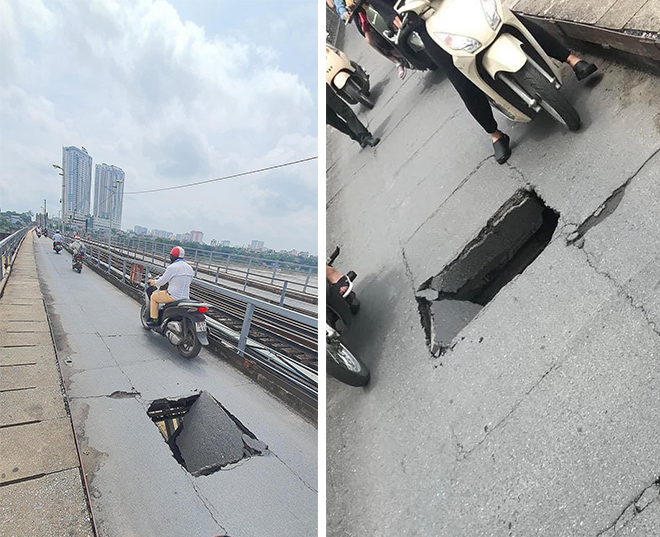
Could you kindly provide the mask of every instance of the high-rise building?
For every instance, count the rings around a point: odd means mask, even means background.
[[[138,234],[146,234],[148,233],[148,229],[146,227],[138,226],[140,225],[135,225],[134,228],[134,232]]]
[[[167,238],[171,233],[165,230],[153,229],[151,232],[151,234],[157,237],[163,238]]]
[[[202,243],[203,241],[203,232],[199,231],[194,231],[194,230],[190,232],[190,242]]]
[[[86,215],[90,214],[92,158],[84,147],[80,149],[74,146],[62,147],[62,163],[63,173],[62,196],[62,213],[63,223],[80,223],[84,224]]]
[[[103,163],[96,165],[94,197],[95,198],[94,209],[94,217],[109,220],[111,228],[120,229],[121,224],[125,173],[121,168]]]
[[[220,241],[220,246],[223,247],[230,247],[230,240],[224,240]]]
[[[259,250],[263,249],[264,245],[264,241],[254,240],[252,240],[250,248],[253,250]]]

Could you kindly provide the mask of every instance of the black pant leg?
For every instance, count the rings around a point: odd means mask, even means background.
[[[349,105],[335,93],[332,89],[327,86],[326,97],[327,105],[339,118],[343,119],[353,135],[351,137],[356,140],[361,141],[370,135],[369,131],[367,129],[360,121]]]
[[[430,36],[422,24],[417,30],[426,48],[427,52],[435,63],[444,71],[450,81],[461,97],[469,111],[487,133],[492,134],[498,130],[497,123],[493,115],[492,109],[485,93],[474,84],[455,67],[452,56],[442,49]]]
[[[520,21],[534,37],[546,53],[551,57],[563,63],[567,61],[570,51],[553,36],[535,23],[523,16],[516,14],[517,17]]]
[[[326,123],[331,126],[350,137],[350,138],[354,140],[359,142],[344,120],[340,118],[332,108],[326,105]]]

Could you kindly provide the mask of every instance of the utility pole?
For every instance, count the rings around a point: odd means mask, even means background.
[[[46,199],[44,199],[44,227],[47,227],[47,210]]]

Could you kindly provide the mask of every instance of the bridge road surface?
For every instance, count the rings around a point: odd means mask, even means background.
[[[258,386],[203,348],[199,356],[187,362],[165,338],[144,330],[139,323],[139,305],[85,266],[81,275],[71,269],[71,256],[65,252],[57,256],[52,250],[50,240],[35,241],[37,265],[71,405],[71,410],[88,480],[95,519],[102,537],[176,537],[187,536],[212,537],[225,533],[233,537],[262,537],[268,535],[291,535],[306,537],[317,534],[317,428],[293,413]],[[158,429],[145,412],[154,399],[187,397],[200,390],[206,390],[270,448],[270,455],[252,457],[208,476],[193,477],[176,461]]]
[[[578,84],[567,71],[565,92],[583,117],[584,127],[579,133],[567,133],[542,116],[526,126],[497,118],[515,145],[508,166],[493,163],[491,145],[442,74],[410,73],[402,84],[396,77],[393,65],[369,48],[351,25],[341,48],[369,72],[377,103],[372,111],[354,108],[382,142],[374,149],[361,149],[347,137],[328,128],[327,169],[327,245],[343,247],[336,268],[357,271],[356,291],[362,306],[347,334],[348,346],[371,367],[371,385],[361,390],[327,379],[327,536],[332,537],[392,536],[497,537],[660,536],[660,286],[660,79],[595,57],[604,76],[598,85]],[[456,338],[453,350],[435,359],[427,349],[414,291],[457,256],[515,191],[531,187],[561,216],[553,241],[523,273],[507,285]],[[581,241],[568,246],[566,238],[622,186],[619,206],[616,197]]]

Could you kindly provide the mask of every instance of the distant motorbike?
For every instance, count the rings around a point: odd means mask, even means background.
[[[80,274],[83,267],[83,254],[78,253],[74,253],[72,260],[72,269],[77,270]]]
[[[55,241],[53,244],[53,249],[55,252],[55,253],[59,254],[63,247],[62,248],[62,243],[59,241]]]
[[[326,43],[326,83],[344,100],[350,104],[356,104],[360,103],[369,109],[374,108],[374,102],[370,97],[370,86],[369,77],[362,67],[355,62],[351,61],[345,53],[329,44]]]
[[[41,232],[37,231],[36,233],[38,238],[41,238]]]
[[[338,380],[352,386],[364,386],[370,381],[370,373],[367,367],[361,360],[348,350],[342,341],[340,329],[350,325],[353,314],[357,312],[359,305],[353,291],[353,282],[357,276],[352,270],[337,284],[331,284],[326,281],[326,360],[327,372]],[[340,253],[338,246],[327,260],[327,265],[331,266]],[[342,294],[339,290],[343,283],[347,283],[348,289]]]
[[[178,300],[171,303],[162,305],[158,313],[158,327],[152,327],[147,324],[150,318],[150,295],[158,289],[153,285],[145,285],[144,299],[141,309],[140,316],[143,327],[166,337],[171,344],[177,347],[179,353],[183,358],[191,359],[198,355],[202,347],[208,345],[206,318],[204,314],[211,309],[211,305],[191,299]]]
[[[48,236],[48,230],[46,229],[45,230],[44,228],[43,235],[46,239]]]

